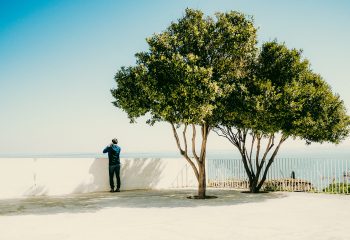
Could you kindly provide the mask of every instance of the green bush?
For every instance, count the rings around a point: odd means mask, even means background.
[[[274,182],[268,181],[264,183],[263,187],[263,191],[270,191],[268,192],[279,191],[280,189],[280,187]]]
[[[350,193],[350,184],[348,183],[331,183],[331,184],[322,190],[323,192],[330,193]]]

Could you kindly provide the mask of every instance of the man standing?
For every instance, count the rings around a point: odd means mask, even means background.
[[[109,163],[109,177],[110,185],[111,189],[110,192],[120,192],[120,154],[121,148],[117,145],[118,141],[116,138],[112,140],[112,143],[103,150],[103,153],[108,153]],[[114,173],[116,176],[117,183],[117,187],[114,191],[114,182],[113,177],[114,179]]]

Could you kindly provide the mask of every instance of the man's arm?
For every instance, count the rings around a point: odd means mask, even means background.
[[[110,146],[107,146],[103,151],[103,153],[107,153],[109,150]]]

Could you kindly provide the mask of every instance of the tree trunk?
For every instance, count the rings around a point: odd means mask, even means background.
[[[184,148],[182,148],[174,123],[170,122],[177,145],[181,155],[185,158],[192,168],[198,181],[198,194],[197,198],[202,199],[206,199],[206,174],[205,167],[207,139],[211,128],[204,123],[201,127],[202,133],[202,140],[200,153],[199,157],[197,154],[195,148],[196,133],[194,124],[192,125],[193,129],[192,138],[192,149],[193,157],[196,161],[197,164],[189,157],[187,151],[188,149],[186,135],[187,126],[186,123],[183,133],[183,140]]]
[[[252,193],[258,193],[260,191],[261,187],[259,187],[258,182],[259,181],[256,176],[251,180],[249,182],[249,192]]]
[[[201,150],[199,158],[199,161],[197,162],[198,166],[198,171],[199,175],[198,180],[198,198],[201,199],[205,199],[206,197],[206,173],[205,169],[206,165],[205,160],[206,162],[206,152],[207,140],[210,129],[206,124],[204,124],[201,126],[202,134],[202,139]]]
[[[222,127],[217,127],[220,132],[215,131],[218,135],[226,138],[238,149],[241,155],[244,168],[247,174],[249,181],[249,192],[254,193],[258,193],[262,187],[267,177],[267,173],[277,154],[281,145],[288,137],[288,135],[283,135],[269,160],[264,170],[260,181],[259,182],[260,175],[263,169],[267,155],[274,145],[274,133],[270,134],[269,140],[264,154],[261,162],[259,162],[260,148],[261,140],[263,136],[252,132],[252,141],[249,154],[246,148],[246,136],[249,130],[245,129],[237,129],[237,132],[234,132],[231,127],[224,126]],[[255,170],[251,162],[252,158],[252,153],[254,145],[256,139],[257,139],[256,152],[255,156],[256,164],[255,163],[256,168]]]
[[[205,162],[201,162],[200,164],[199,162],[199,171],[198,188],[198,198],[201,199],[205,199],[206,195],[206,179],[205,166]]]

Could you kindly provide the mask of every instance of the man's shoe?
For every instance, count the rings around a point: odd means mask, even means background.
[[[112,189],[108,192],[114,192],[114,190]]]
[[[119,188],[114,191],[116,192],[120,192],[120,189]]]

